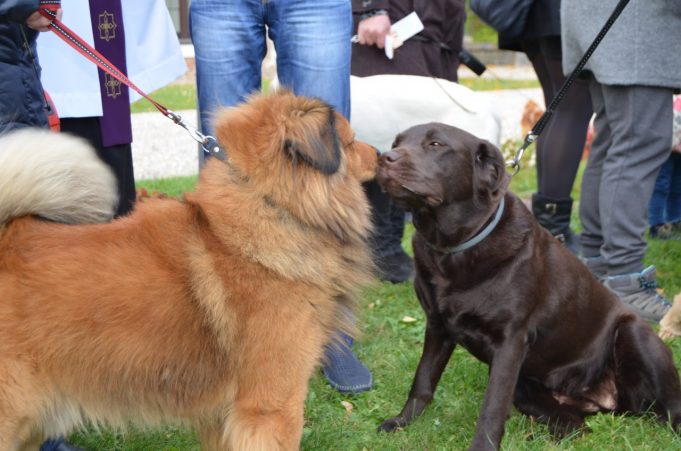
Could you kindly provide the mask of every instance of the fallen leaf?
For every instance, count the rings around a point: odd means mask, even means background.
[[[406,324],[413,323],[417,321],[416,319],[410,316],[404,316],[401,320],[401,322],[406,323]]]
[[[345,409],[348,414],[352,413],[353,409],[353,405],[349,402],[347,401],[341,401],[341,404]]]

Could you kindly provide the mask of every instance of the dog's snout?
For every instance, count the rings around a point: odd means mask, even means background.
[[[381,154],[380,158],[383,162],[388,163],[394,163],[400,159],[401,155],[400,153],[394,150],[392,150]]]
[[[376,155],[376,156],[380,158],[381,154],[380,150],[377,148],[373,146],[371,146],[374,151],[375,151]]]

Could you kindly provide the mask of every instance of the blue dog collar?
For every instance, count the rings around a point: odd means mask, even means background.
[[[494,229],[501,219],[505,205],[505,199],[502,197],[493,220],[478,234],[469,240],[455,246],[441,248],[433,245],[427,241],[424,242],[432,249],[442,253],[451,254],[459,253],[476,245],[486,238]]]

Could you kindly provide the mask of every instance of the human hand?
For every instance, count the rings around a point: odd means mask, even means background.
[[[385,38],[390,32],[391,24],[389,17],[384,14],[370,17],[359,22],[357,35],[359,44],[366,45],[375,45],[379,48],[384,48]]]
[[[39,12],[35,10],[26,20],[26,25],[30,28],[37,31],[44,32],[49,31],[49,26],[52,22],[52,20],[45,17]],[[62,9],[58,9],[56,15],[56,19],[61,21],[63,13]]]

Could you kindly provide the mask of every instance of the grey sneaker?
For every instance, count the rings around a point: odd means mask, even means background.
[[[649,266],[640,273],[636,273],[607,277],[604,282],[604,285],[617,295],[624,303],[628,308],[646,320],[655,321],[659,321],[667,312],[671,307],[671,303],[657,293],[656,289],[655,272],[655,266]]]
[[[607,265],[604,257],[600,256],[593,257],[581,257],[580,259],[587,267],[591,272],[600,282],[604,282],[606,278],[607,274]]]

